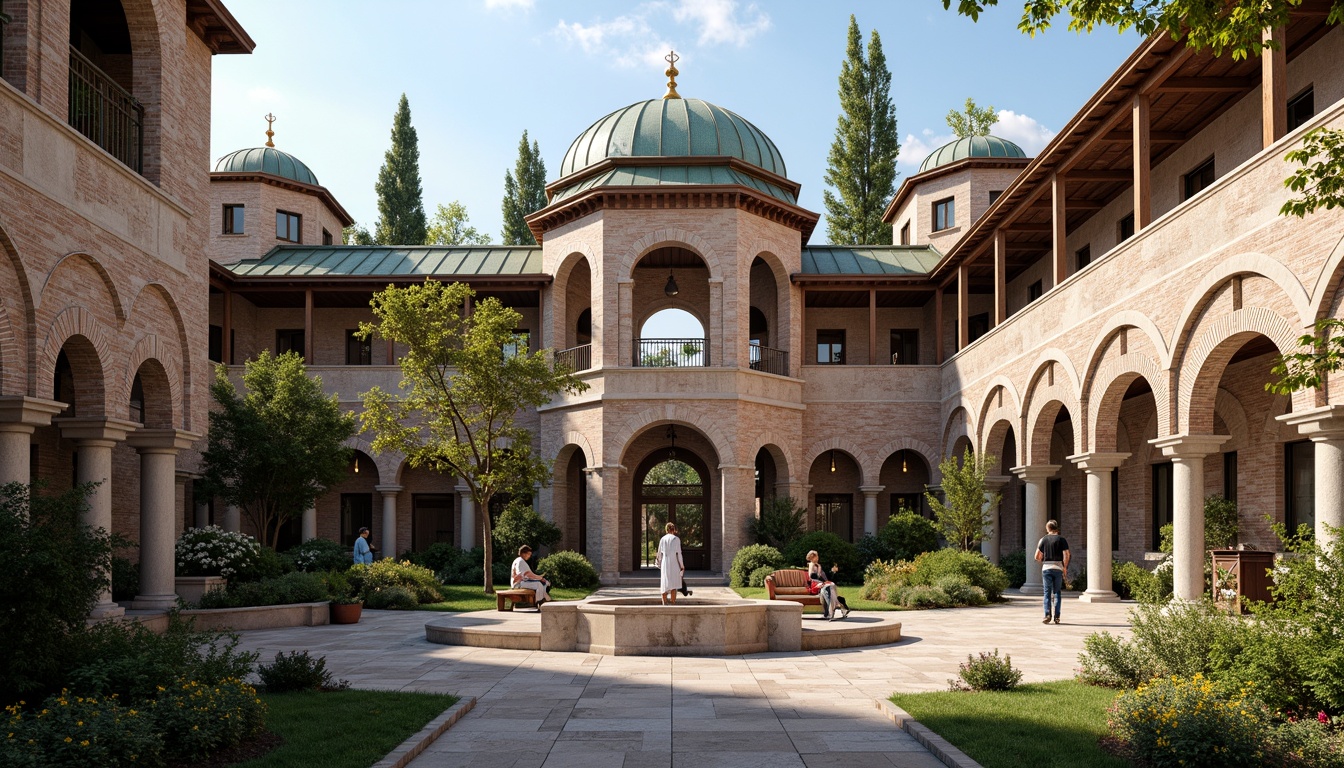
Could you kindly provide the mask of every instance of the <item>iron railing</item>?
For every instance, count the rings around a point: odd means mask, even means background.
[[[698,367],[710,365],[709,350],[706,339],[646,339],[638,338],[634,340],[633,365],[639,367]]]
[[[70,51],[68,123],[137,173],[142,173],[144,108],[135,98],[92,62],[72,47]]]
[[[558,368],[563,367],[571,371],[582,371],[591,368],[592,344],[586,344],[555,352],[554,357],[554,365]]]
[[[752,344],[750,348],[750,369],[783,376],[789,375],[788,358],[788,351]]]

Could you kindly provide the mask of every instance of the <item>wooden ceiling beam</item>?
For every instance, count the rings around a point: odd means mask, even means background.
[[[1030,223],[1022,222],[1002,227],[1001,229],[1011,232],[1042,233],[1050,233],[1052,230],[1052,224],[1046,223]]]
[[[1149,138],[1151,143],[1181,143],[1186,141],[1187,136],[1186,132],[1172,131],[1150,131]],[[1107,134],[1099,139],[1102,141],[1116,143],[1132,143],[1133,137],[1131,130],[1117,130]]]
[[[1132,182],[1132,170],[1105,170],[1075,169],[1063,175],[1069,182]]]
[[[1169,77],[1153,88],[1151,92],[1158,93],[1168,92],[1175,93],[1217,93],[1221,92],[1238,93],[1249,90],[1255,86],[1256,82],[1253,78],[1245,77]]]

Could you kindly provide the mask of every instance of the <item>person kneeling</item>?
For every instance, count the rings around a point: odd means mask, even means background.
[[[515,588],[532,589],[535,594],[534,602],[538,608],[550,599],[548,593],[550,582],[532,571],[528,562],[532,554],[532,547],[523,544],[518,551],[518,556],[512,564],[511,573],[511,585]]]

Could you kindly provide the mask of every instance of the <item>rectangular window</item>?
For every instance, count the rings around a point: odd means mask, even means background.
[[[1090,244],[1082,247],[1075,252],[1076,262],[1076,270],[1080,271],[1085,268],[1090,264],[1092,259],[1090,251]]]
[[[244,214],[245,206],[241,204],[225,204],[223,207],[223,234],[245,234],[245,223]]]
[[[1285,508],[1285,521],[1289,532],[1295,532],[1298,526],[1305,525],[1314,530],[1315,519],[1314,508],[1314,476],[1315,472],[1314,445],[1310,440],[1285,444],[1285,467],[1284,476],[1286,501]]]
[[[345,333],[346,341],[346,365],[371,365],[371,338],[358,338],[356,329],[347,329]]]
[[[1158,551],[1160,547],[1162,527],[1173,522],[1174,490],[1172,479],[1172,462],[1168,461],[1152,465],[1152,510],[1151,533],[1151,551]]]
[[[1292,131],[1309,121],[1315,115],[1314,104],[1314,92],[1312,86],[1308,86],[1303,92],[1289,100],[1287,104],[1287,130]]]
[[[294,243],[301,243],[301,215],[293,213],[277,210],[276,215],[276,239]]]
[[[900,232],[900,245],[911,245],[911,225],[909,220],[902,225]]]
[[[1120,219],[1118,226],[1118,236],[1119,242],[1123,242],[1133,236],[1135,231],[1135,223],[1134,214],[1131,213]]]
[[[1043,284],[1042,280],[1036,280],[1028,286],[1028,304],[1038,299],[1043,295]]]
[[[208,352],[208,360],[215,363],[222,363],[222,327],[217,325],[209,325]]]
[[[1060,523],[1061,530],[1063,529],[1062,510],[1062,478],[1052,478],[1047,481],[1047,518],[1055,520]]]
[[[891,329],[890,334],[890,341],[891,363],[895,365],[919,365],[919,356],[918,329]]]
[[[933,231],[941,231],[955,226],[954,198],[948,198],[933,203]]]
[[[1214,168],[1214,157],[1210,158],[1193,169],[1183,177],[1184,200],[1188,200],[1198,193],[1212,184],[1215,179]]]
[[[364,493],[345,493],[340,495],[341,527],[342,543],[348,547],[352,547],[361,527],[367,527],[372,528],[372,494]]]
[[[327,229],[323,228],[322,231],[322,244],[328,246],[333,245],[333,237],[331,233]]]
[[[305,351],[305,334],[304,329],[277,329],[276,337],[275,355],[279,355],[292,351],[302,356]]]
[[[1002,194],[1004,190],[992,190],[988,192],[989,200],[989,204],[992,206]]]
[[[510,359],[518,355],[520,351],[526,351],[530,349],[530,335],[528,329],[516,329],[513,334],[513,341],[504,345],[503,350],[506,359]]]
[[[817,365],[845,365],[845,330],[817,330]]]
[[[852,494],[816,494],[816,531],[827,531],[835,534],[844,540],[852,542],[853,537],[852,514]]]
[[[1233,502],[1237,501],[1238,475],[1238,456],[1236,451],[1232,451],[1223,454],[1223,467],[1224,471],[1223,482],[1223,497]]]
[[[1119,509],[1119,468],[1115,468],[1110,474],[1111,518],[1110,522],[1111,528],[1112,551],[1119,551],[1120,514]]]

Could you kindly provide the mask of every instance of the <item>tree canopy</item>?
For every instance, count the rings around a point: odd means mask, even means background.
[[[484,245],[489,243],[489,236],[470,226],[468,213],[464,205],[457,200],[446,205],[440,204],[427,230],[426,244],[447,246],[466,245]]]
[[[984,108],[978,107],[972,98],[967,98],[964,111],[950,110],[946,117],[946,122],[958,138],[989,135],[991,129],[998,119],[996,110],[992,105]]]
[[[391,145],[387,151],[375,185],[379,215],[373,236],[374,241],[381,245],[423,245],[426,241],[426,216],[423,208],[417,132],[411,123],[411,115],[407,97],[403,92],[395,113],[391,133]]]
[[[537,245],[536,241],[525,220],[527,216],[545,206],[547,202],[545,192],[546,172],[537,141],[528,142],[528,133],[524,131],[519,143],[518,156],[513,171],[506,170],[505,191],[502,203],[503,223],[502,241],[504,245]]]
[[[968,447],[960,462],[952,455],[940,461],[939,469],[942,476],[941,486],[946,500],[946,504],[932,493],[925,493],[944,538],[964,550],[968,550],[984,538],[990,518],[986,510],[995,508],[1001,500],[1001,493],[987,496],[985,480],[990,467],[998,461],[993,455],[976,456]]]

